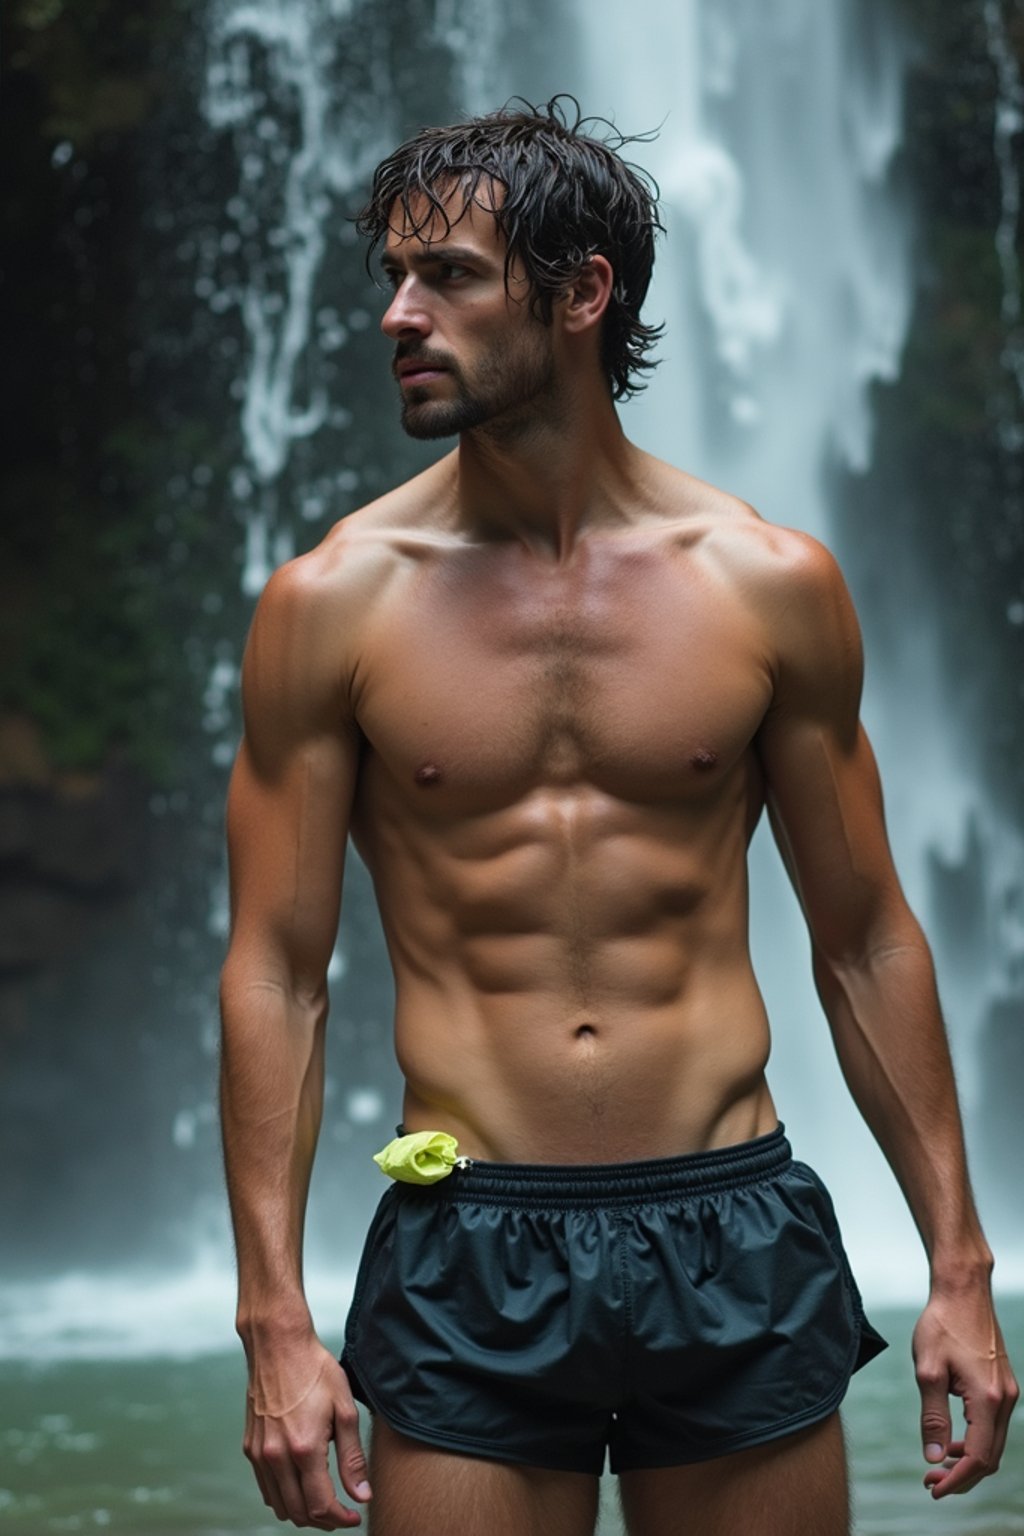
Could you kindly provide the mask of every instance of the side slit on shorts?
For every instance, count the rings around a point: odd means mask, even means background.
[[[607,1165],[512,1164],[474,1161],[431,1187],[395,1183],[385,1192],[372,1222],[359,1270],[341,1359],[356,1397],[401,1433],[452,1452],[559,1470],[600,1473],[608,1451],[612,1472],[677,1465],[713,1458],[794,1432],[832,1414],[845,1395],[851,1374],[887,1346],[867,1319],[846,1257],[830,1197],[818,1176],[793,1156],[782,1127],[767,1136],[709,1153]]]

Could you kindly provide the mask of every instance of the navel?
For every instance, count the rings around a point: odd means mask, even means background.
[[[717,753],[712,749],[700,747],[691,755],[690,762],[693,767],[700,771],[707,771],[715,767],[718,760]]]
[[[415,771],[413,776],[416,783],[424,787],[429,787],[441,781],[442,775],[440,768],[433,762],[428,761],[419,766]]]

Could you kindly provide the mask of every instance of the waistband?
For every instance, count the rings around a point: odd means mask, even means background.
[[[792,1164],[792,1151],[781,1124],[774,1131],[762,1137],[709,1152],[612,1164],[555,1164],[507,1163],[467,1159],[453,1170],[451,1177],[416,1193],[453,1201],[485,1205],[559,1209],[622,1206],[678,1199],[734,1189],[779,1174]]]

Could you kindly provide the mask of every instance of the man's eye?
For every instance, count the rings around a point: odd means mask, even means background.
[[[447,262],[439,263],[438,272],[439,276],[444,280],[456,279],[463,276],[468,275],[468,268],[458,263]]]

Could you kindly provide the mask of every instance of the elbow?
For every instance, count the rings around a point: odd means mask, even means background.
[[[928,942],[912,917],[909,926],[857,943],[827,947],[815,941],[812,947],[812,971],[819,998],[827,1016],[834,1027],[839,1019],[891,1016],[893,1000],[918,997],[934,989],[934,967]]]
[[[923,955],[930,960],[930,950],[922,929],[900,890],[885,889],[865,893],[839,910],[819,917],[810,923],[815,968],[840,974],[849,971],[869,971],[909,957]]]
[[[325,968],[305,968],[289,963],[287,958],[265,949],[258,958],[232,947],[220,971],[219,992],[221,1015],[226,1024],[230,1017],[251,1013],[254,1007],[262,1009],[274,1006],[319,1023],[326,1017],[328,1006],[328,988]]]
[[[849,923],[812,930],[812,967],[819,991],[835,992],[849,979],[873,977],[888,972],[932,967],[931,952],[922,928],[904,901]]]

